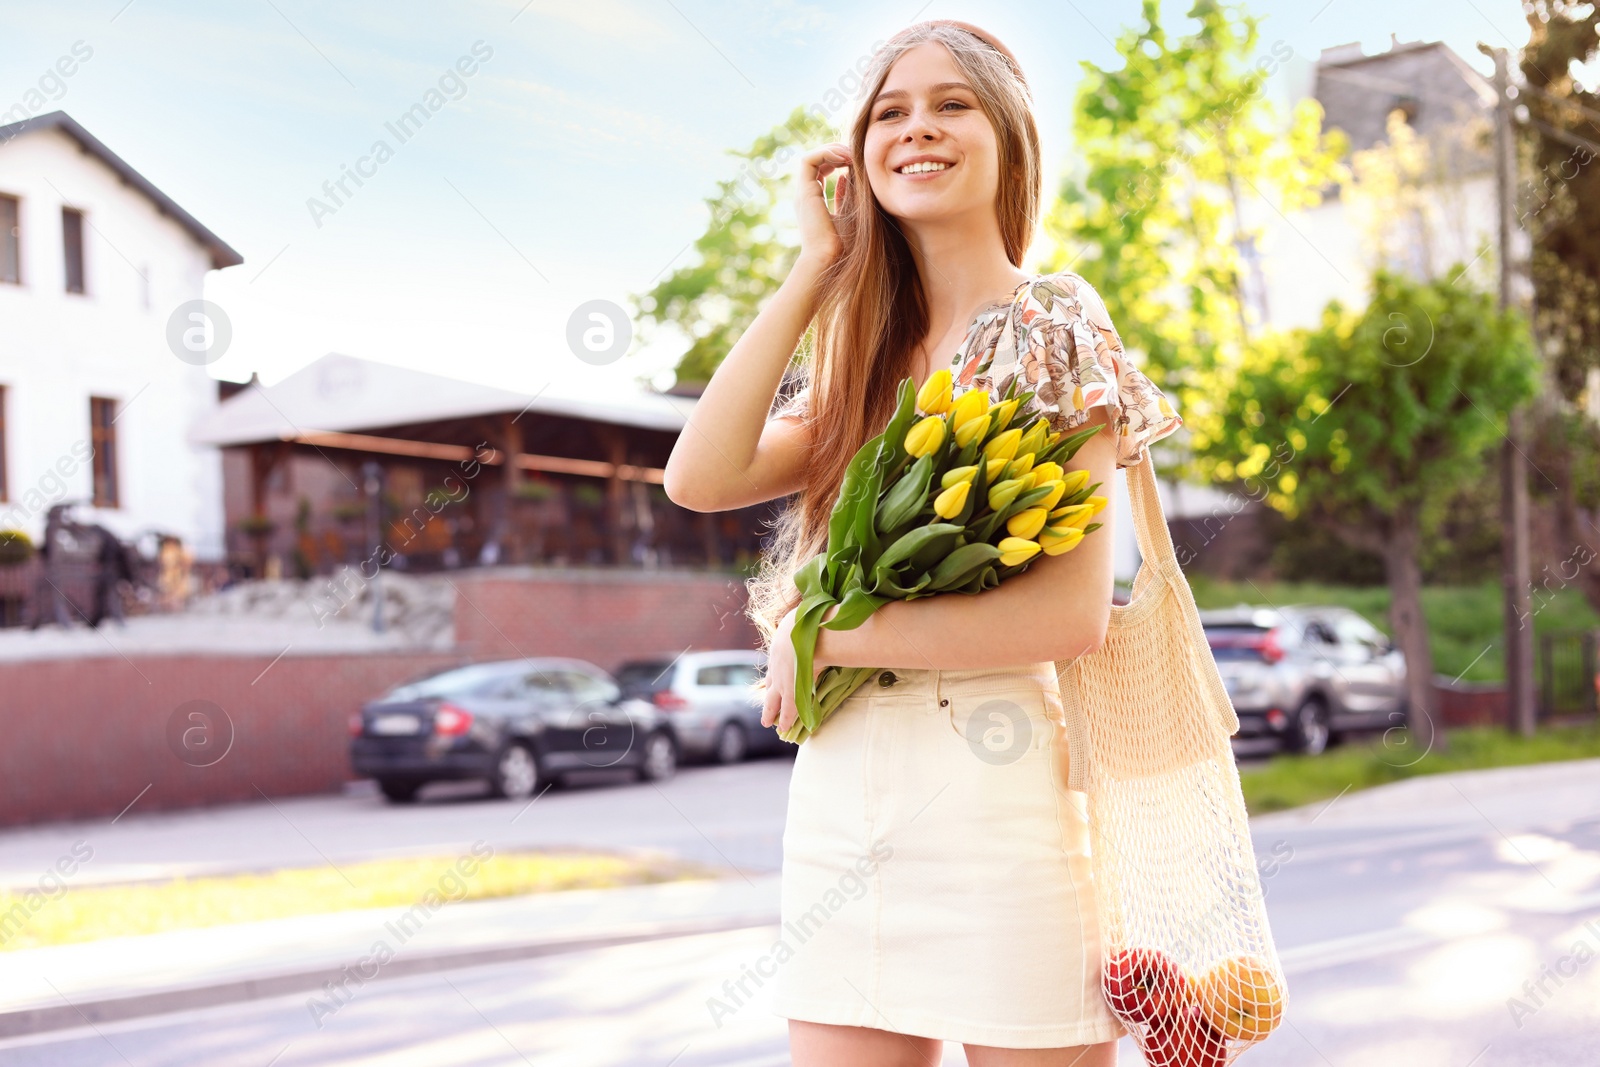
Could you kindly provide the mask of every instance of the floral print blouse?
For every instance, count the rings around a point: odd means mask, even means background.
[[[1016,390],[1036,393],[1012,420],[1023,426],[1035,414],[1043,414],[1054,431],[1071,432],[1089,421],[1091,408],[1102,404],[1110,409],[1119,467],[1134,466],[1144,458],[1148,445],[1174,432],[1183,421],[1163,392],[1131,362],[1099,293],[1078,274],[1064,271],[1038,277],[1020,287],[1013,302],[991,305],[976,316],[950,364],[956,397],[971,388],[985,388],[997,402],[1020,370],[1023,377]],[[805,387],[774,413],[774,417],[804,417],[810,386]]]

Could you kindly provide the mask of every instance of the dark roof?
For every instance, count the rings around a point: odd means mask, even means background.
[[[1493,108],[1493,85],[1442,42],[1395,42],[1389,51],[1362,56],[1359,45],[1326,49],[1316,65],[1314,95],[1324,108],[1324,128],[1341,128],[1349,138],[1351,152],[1364,150],[1387,140],[1387,116],[1396,106],[1405,109],[1412,128],[1424,139],[1442,135],[1477,117],[1486,117]],[[1471,151],[1470,158],[1453,160],[1455,173],[1492,167],[1492,155]]]
[[[123,181],[145,195],[161,213],[173,218],[210,252],[213,268],[220,269],[243,263],[241,255],[156,187],[63,111],[54,111],[0,127],[0,146],[25,133],[49,129],[59,130],[77,142],[83,150],[94,156],[118,174]]]

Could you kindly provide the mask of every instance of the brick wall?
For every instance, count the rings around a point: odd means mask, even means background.
[[[1503,726],[1509,722],[1509,706],[1506,688],[1504,682],[1476,683],[1453,682],[1445,675],[1436,675],[1434,689],[1441,724],[1447,727],[1488,726]]]
[[[112,818],[133,803],[133,810],[171,809],[339,790],[349,778],[347,719],[363,702],[402,680],[462,661],[545,655],[579,656],[609,671],[631,656],[695,648],[756,647],[756,630],[743,616],[744,588],[738,577],[692,572],[637,572],[572,569],[503,568],[454,576],[456,651],[325,655],[233,655],[181,654],[119,656],[107,648],[106,655],[0,664],[0,826],[74,818]]]
[[[73,818],[113,817],[133,803],[133,810],[167,809],[338,790],[349,777],[347,720],[363,701],[405,678],[455,662],[453,654],[391,654],[282,657],[183,655],[60,659],[0,664],[6,739],[0,747],[0,826]]]
[[[455,614],[457,648],[474,660],[543,655],[576,656],[611,671],[627,658],[664,652],[672,655],[688,648],[758,648],[758,632],[742,612],[747,599],[741,577],[694,571],[635,572],[597,568],[503,568],[465,573],[454,581],[458,592]]]

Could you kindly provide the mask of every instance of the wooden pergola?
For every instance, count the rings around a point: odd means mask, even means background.
[[[368,554],[376,548],[370,525],[357,532],[356,500],[370,507],[361,472],[365,463],[377,462],[391,486],[403,471],[410,483],[432,486],[426,500],[389,501],[378,540],[423,568],[494,563],[598,563],[617,566],[746,565],[759,548],[764,523],[775,515],[772,504],[717,514],[692,513],[669,502],[661,490],[664,465],[693,405],[693,398],[643,392],[597,400],[590,396],[530,395],[332,354],[273,386],[252,385],[227,398],[190,436],[245,460],[225,463],[225,479],[241,473],[249,486],[228,486],[230,541],[250,540],[258,567],[274,554],[305,555],[312,524],[346,547],[317,555],[314,572],[350,562],[352,541]],[[297,463],[313,488],[273,489]],[[600,492],[600,509],[583,502]]]

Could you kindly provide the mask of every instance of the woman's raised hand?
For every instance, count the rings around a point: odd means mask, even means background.
[[[847,196],[851,152],[846,144],[834,142],[813,150],[802,156],[795,172],[795,210],[800,232],[801,256],[811,256],[822,262],[832,262],[842,250],[842,240],[823,196],[823,179],[835,170],[841,171],[835,191],[835,204],[842,204]]]

